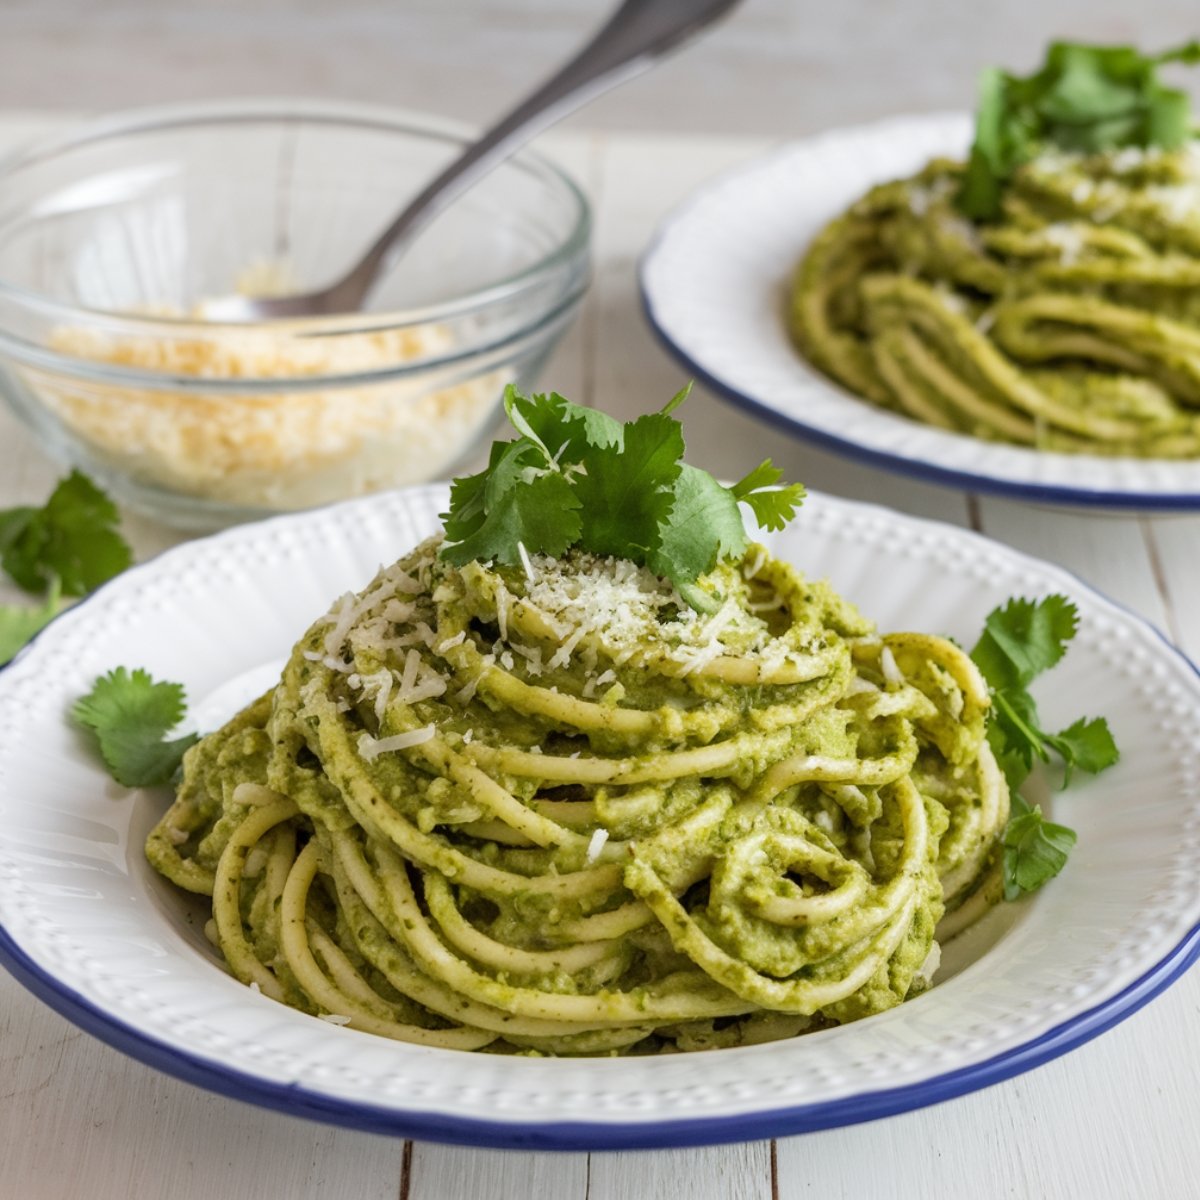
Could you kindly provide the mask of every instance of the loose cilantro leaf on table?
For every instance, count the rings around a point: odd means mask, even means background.
[[[166,735],[179,724],[185,713],[185,696],[182,684],[154,681],[146,671],[137,668],[131,673],[121,666],[96,679],[91,692],[76,703],[71,711],[74,719],[94,734],[102,757],[114,779],[128,787],[149,787],[167,783],[178,767],[184,753],[198,738],[194,733],[166,741]]]
[[[59,482],[43,507],[20,506],[0,511],[0,566],[16,584],[28,592],[43,592],[43,603],[30,607],[16,605],[0,606],[0,666],[8,662],[24,644],[59,612],[61,596],[81,596],[125,569],[132,563],[132,552],[117,530],[120,515],[108,497],[82,473],[75,471]]]
[[[522,551],[557,556],[574,546],[599,555],[629,558],[670,580],[693,609],[709,611],[718,603],[696,583],[721,560],[743,554],[748,545],[739,502],[745,502],[767,529],[782,529],[804,499],[803,486],[776,487],[782,473],[766,461],[732,487],[724,487],[708,473],[683,463],[684,441],[680,423],[671,414],[688,396],[689,384],[661,410],[626,423],[571,403],[557,394],[526,396],[509,387],[504,407],[519,438],[493,447],[487,470],[453,482],[449,511],[443,515],[446,533],[443,557],[458,566],[479,558],[515,567]]]
[[[1025,78],[992,68],[981,75],[974,141],[958,198],[959,209],[970,218],[986,220],[999,216],[1003,188],[1017,168],[1048,146],[1087,154],[1129,146],[1177,149],[1191,136],[1190,100],[1185,92],[1164,85],[1157,71],[1161,65],[1173,62],[1192,64],[1200,62],[1200,42],[1195,41],[1151,57],[1131,47],[1054,42],[1049,48],[1042,68]]]
[[[1028,688],[1035,678],[1061,661],[1078,627],[1078,610],[1064,596],[1052,595],[1041,600],[1013,599],[987,616],[984,632],[970,654],[989,685],[993,702],[987,737],[1010,788],[1012,808],[1005,834],[1003,855],[1005,896],[1011,900],[1021,893],[1035,890],[1060,870],[1075,839],[1074,830],[1046,821],[1039,807],[1031,807],[1017,792],[1037,761],[1049,762],[1052,750],[1063,760],[1063,788],[1068,785],[1076,769],[1095,774],[1114,764],[1120,755],[1104,718],[1081,718],[1056,735],[1043,730],[1035,701]]]
[[[43,508],[26,506],[0,511],[0,565],[19,586],[30,592],[42,591],[56,578],[65,596],[81,596],[127,568],[132,562],[131,550],[117,530],[119,515],[113,502],[80,471],[74,471],[58,483]]]

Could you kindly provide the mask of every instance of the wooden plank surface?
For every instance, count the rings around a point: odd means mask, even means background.
[[[164,1196],[176,1200],[249,1197],[406,1197],[410,1200],[631,1200],[904,1197],[1085,1197],[1166,1200],[1200,1194],[1200,1148],[1194,1136],[1200,1108],[1194,1081],[1200,1074],[1200,974],[1196,973],[1105,1037],[1026,1076],[933,1108],[865,1125],[768,1143],[657,1153],[535,1155],[426,1145],[324,1128],[220,1098],[156,1074],[76,1031],[5,977],[0,984],[0,1196],[105,1200]],[[1200,652],[1200,517],[1134,518],[1072,513],[968,496],[860,468],[773,432],[700,389],[682,412],[692,459],[724,476],[739,474],[770,452],[788,474],[818,488],[981,529],[1002,540],[1063,564]],[[643,324],[636,298],[635,261],[660,216],[701,180],[764,149],[766,140],[559,134],[548,145],[585,182],[596,204],[596,280],[582,313],[543,376],[543,383],[624,416],[646,410],[676,390],[683,377]],[[7,414],[0,414],[0,505],[43,498],[56,474]],[[173,543],[177,534],[132,517],[127,526],[140,557]]]

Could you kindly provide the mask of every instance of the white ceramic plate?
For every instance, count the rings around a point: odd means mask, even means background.
[[[1080,606],[1083,624],[1070,653],[1037,693],[1050,726],[1087,714],[1108,714],[1125,757],[1119,767],[1052,800],[1056,816],[1079,829],[1079,843],[1064,873],[1030,901],[1003,906],[951,946],[937,987],[911,1002],[862,1022],[767,1046],[651,1058],[564,1060],[498,1057],[404,1045],[321,1022],[253,993],[219,970],[186,903],[142,859],[141,841],[168,798],[160,792],[128,792],[109,781],[65,713],[96,675],[116,665],[143,666],[158,678],[183,681],[203,724],[212,725],[271,678],[294,640],[339,591],[356,587],[435,528],[445,491],[430,487],[272,520],[185,545],[127,573],[57,620],[0,677],[0,959],[35,992],[84,1028],[157,1067],[232,1096],[325,1120],[424,1138],[524,1147],[664,1146],[785,1134],[876,1117],[948,1098],[1028,1068],[1084,1040],[1135,1009],[1191,963],[1200,934],[1200,875],[1194,870],[1200,833],[1200,682],[1190,664],[1146,625],[1062,571],[964,531],[814,495],[774,549],[858,602],[884,628],[947,632],[969,645],[988,610],[1011,595],[1067,591]]]
[[[911,175],[934,156],[964,156],[970,144],[971,122],[965,114],[898,118],[826,134],[791,145],[703,187],[663,223],[641,263],[641,290],[647,318],[669,350],[724,397],[813,442],[874,465],[954,487],[1050,502],[1141,509],[1200,510],[1200,463],[1059,454],[994,443],[933,428],[864,402],[808,365],[791,343],[783,320],[792,273],[814,235],[876,183]]]

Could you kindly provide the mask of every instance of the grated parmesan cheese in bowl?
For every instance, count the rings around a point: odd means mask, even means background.
[[[197,380],[196,387],[114,385],[27,369],[23,374],[48,408],[108,466],[168,490],[240,507],[291,509],[425,480],[452,467],[466,447],[489,431],[506,378],[499,370],[458,382],[421,376],[346,386],[340,378],[368,376],[399,365],[444,357],[453,340],[445,326],[425,325],[329,337],[283,339],[264,329],[226,327],[217,336],[142,337],[109,335],[85,328],[61,326],[50,333],[50,347],[73,358]],[[305,381],[305,390],[210,391],[203,381]]]

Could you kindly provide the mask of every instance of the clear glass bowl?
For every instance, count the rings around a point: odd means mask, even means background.
[[[536,154],[522,153],[497,169],[424,229],[360,315],[237,326],[203,321],[205,298],[317,287],[343,272],[401,205],[461,149],[468,136],[458,126],[376,107],[311,101],[251,101],[146,110],[103,119],[29,147],[0,165],[0,390],[56,460],[83,468],[121,501],[175,525],[199,529],[452,474],[473,458],[494,427],[506,383],[528,387],[578,307],[589,278],[590,215],[586,199],[567,175]]]

